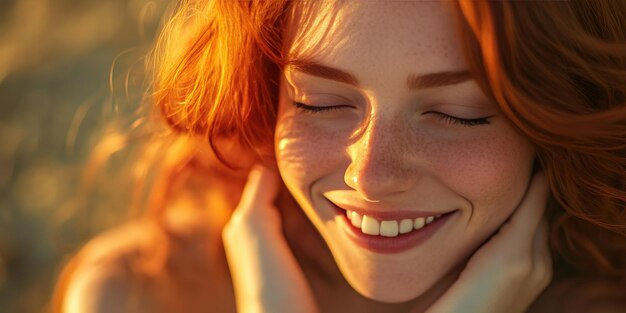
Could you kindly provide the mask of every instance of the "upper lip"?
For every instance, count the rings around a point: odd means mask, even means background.
[[[357,204],[337,201],[326,198],[330,203],[340,209],[354,211],[361,215],[365,215],[376,218],[378,220],[392,220],[413,219],[421,217],[437,216],[451,212],[452,211],[442,212],[419,210],[408,210],[404,208],[393,207],[376,202],[377,203]]]

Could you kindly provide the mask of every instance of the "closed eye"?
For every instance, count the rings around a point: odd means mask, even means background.
[[[310,113],[318,113],[332,111],[344,108],[352,108],[352,106],[343,104],[342,105],[322,106],[314,106],[305,104],[301,102],[293,101],[292,104],[299,110],[304,111]]]
[[[471,119],[465,119],[454,116],[440,112],[434,111],[429,111],[422,114],[435,114],[440,119],[445,121],[450,124],[460,125],[470,127],[470,126],[489,125],[491,116],[484,117]],[[292,104],[299,110],[303,111],[307,113],[319,113],[333,111],[338,110],[344,108],[353,108],[352,106],[343,104],[342,105],[320,106],[314,106],[302,103],[303,102],[293,101]]]
[[[422,114],[435,114],[440,119],[445,121],[450,124],[466,126],[471,127],[469,126],[489,125],[491,116],[469,119],[465,119],[446,114],[441,112],[433,111],[429,111]]]

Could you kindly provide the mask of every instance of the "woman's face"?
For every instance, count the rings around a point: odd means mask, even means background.
[[[342,274],[354,289],[365,296],[379,301],[398,302],[412,299],[428,291],[460,265],[504,222],[521,201],[531,174],[534,152],[530,143],[516,131],[494,103],[490,103],[467,71],[450,10],[444,4],[436,2],[350,1],[335,6],[321,5],[320,9],[332,7],[333,27],[300,26],[296,12],[286,47],[295,65],[286,68],[283,76],[275,141],[279,171],[287,187],[326,242]],[[310,12],[314,17],[312,25],[324,25],[324,15]],[[428,224],[428,216],[442,216]]]

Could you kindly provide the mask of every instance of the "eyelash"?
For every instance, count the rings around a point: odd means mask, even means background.
[[[490,123],[489,117],[478,118],[472,119],[464,119],[452,116],[441,112],[430,111],[423,114],[432,113],[437,115],[439,119],[441,119],[451,124],[455,124],[465,126],[467,127],[485,125],[489,125]]]
[[[348,107],[348,108],[352,106],[345,105],[327,106],[313,106],[305,104],[301,102],[293,101],[293,105],[298,109],[304,111],[308,113],[318,113],[331,111],[339,109]]]
[[[433,111],[428,111],[423,114],[431,113],[436,114],[439,119],[443,120],[448,123],[453,124],[460,125],[468,127],[475,126],[486,125],[490,124],[489,117],[478,118],[472,119],[464,119],[452,116],[444,113]],[[298,109],[308,113],[319,113],[331,111],[336,110],[347,107],[352,107],[347,105],[329,106],[313,106],[305,104],[301,102],[293,101],[293,105]]]

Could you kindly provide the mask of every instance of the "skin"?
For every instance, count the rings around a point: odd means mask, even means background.
[[[180,302],[200,303],[199,308],[214,311],[216,303],[230,304],[229,286],[232,281],[238,312],[387,312],[468,313],[525,312],[551,280],[551,261],[547,243],[547,222],[542,218],[549,189],[541,172],[530,177],[534,150],[471,81],[447,87],[412,91],[404,87],[407,74],[464,69],[447,11],[437,2],[354,1],[337,8],[337,27],[325,38],[298,35],[303,31],[290,24],[294,43],[285,46],[293,56],[314,58],[321,63],[352,72],[361,84],[357,87],[322,79],[287,69],[281,83],[280,112],[276,132],[276,153],[280,175],[267,167],[256,167],[251,171],[239,204],[221,233],[231,276],[211,275],[205,288],[196,285],[168,287],[172,299],[180,300],[168,307],[160,294],[146,296],[146,304],[168,311],[179,309]],[[445,227],[424,244],[404,253],[381,255],[361,249],[345,237],[326,199],[338,195],[349,196],[369,210],[407,210],[456,211]],[[101,303],[117,303],[133,296],[123,288],[131,285],[122,274],[91,265],[79,269],[68,289],[64,312],[107,311]],[[467,118],[490,116],[490,125],[468,127],[445,122],[436,112]],[[293,99],[315,105],[347,104],[339,110],[316,114],[295,110],[291,103]],[[552,312],[572,290],[569,286],[542,299],[549,309],[534,305],[530,312]],[[568,307],[586,309],[577,303],[586,297],[578,292]],[[218,272],[222,260],[220,255],[206,264]],[[209,294],[206,290],[226,290],[223,294]],[[594,313],[600,296],[592,296]],[[607,311],[616,307],[605,301]],[[120,238],[108,236],[115,244]],[[195,255],[182,253],[185,259]]]
[[[531,176],[534,153],[532,145],[520,135],[494,104],[489,102],[473,80],[445,87],[411,90],[406,85],[408,75],[467,69],[449,10],[440,2],[403,2],[357,1],[336,8],[337,21],[322,42],[308,42],[297,34],[305,32],[293,26],[292,43],[289,53],[296,58],[310,58],[319,63],[351,73],[359,80],[358,86],[318,77],[287,67],[282,81],[275,141],[278,168],[285,185],[327,245],[342,275],[359,294],[377,301],[393,303],[409,301],[421,296],[434,299],[459,275],[459,268],[507,219],[522,201]],[[429,240],[407,251],[391,254],[374,253],[355,245],[345,234],[328,200],[339,195],[350,198],[365,210],[425,210],[443,213],[456,211],[450,220]],[[467,126],[450,123],[436,112],[467,119],[490,116],[488,125]],[[297,109],[291,104],[294,100],[313,106],[348,105],[332,111],[312,113]],[[350,40],[344,40],[348,31]]]
[[[301,28],[297,17],[289,27],[285,48],[293,58],[309,59],[352,73],[359,86],[324,79],[287,67],[282,80],[275,142],[278,173],[265,167],[254,167],[244,188],[240,201],[221,233],[230,275],[212,274],[205,288],[193,284],[184,288],[159,281],[140,300],[166,311],[179,310],[181,304],[215,311],[215,303],[225,304],[221,311],[229,311],[231,281],[238,312],[347,312],[476,313],[525,312],[551,280],[551,261],[547,243],[547,224],[542,217],[549,189],[541,172],[531,178],[534,148],[486,98],[473,81],[436,88],[410,90],[405,83],[408,75],[465,69],[449,13],[440,2],[345,1],[332,12],[336,23],[324,36],[310,36],[321,27]],[[361,248],[347,238],[328,200],[338,197],[349,198],[364,210],[454,212],[441,229],[423,243],[403,253],[379,254]],[[130,285],[122,273],[91,265],[79,269],[68,289],[64,312],[92,312],[106,310],[102,303],[124,304],[137,299],[123,288]],[[466,126],[449,122],[441,113],[468,119],[489,116],[489,125]],[[313,113],[294,108],[293,99],[312,105],[343,105],[332,111]],[[228,291],[222,294],[204,294],[215,288]],[[323,12],[312,11],[311,16],[323,19]],[[206,262],[217,272],[221,263]],[[169,297],[163,297],[158,290],[167,290]],[[329,4],[313,1],[323,8]]]

